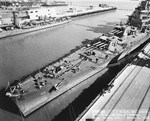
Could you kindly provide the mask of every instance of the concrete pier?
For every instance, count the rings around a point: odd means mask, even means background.
[[[146,44],[148,45],[143,49],[143,51],[139,53],[137,57],[120,72],[112,82],[113,86],[107,93],[101,96],[98,96],[76,120],[77,121],[149,121],[150,119],[150,101],[149,103],[150,97],[150,48],[150,44]]]

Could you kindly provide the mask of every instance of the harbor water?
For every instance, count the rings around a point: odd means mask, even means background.
[[[127,19],[127,15],[131,14],[132,10],[137,6],[138,2],[133,1],[129,3],[123,2],[119,2],[107,3],[110,5],[115,5],[119,10],[96,14],[94,15],[86,16],[74,19],[73,21],[67,24],[57,27],[46,30],[39,31],[13,37],[9,37],[4,39],[0,39],[0,78],[1,84],[0,82],[0,87],[5,87],[9,81],[13,82],[12,81],[20,79],[21,77],[31,73],[32,72],[59,58],[60,57],[69,52],[69,51],[77,46],[81,45],[82,41],[91,40],[99,36],[103,33],[109,32],[116,24]],[[32,114],[27,116],[25,120],[30,121],[30,120],[35,121],[33,120],[40,121],[42,118],[42,121],[49,121],[53,119],[57,115],[76,98],[78,97],[83,90],[80,90],[75,93],[72,93],[71,98],[69,97],[61,96],[62,99],[56,101],[52,101],[52,103],[47,106],[41,108],[40,111],[37,111]],[[92,82],[93,82],[101,75],[97,75],[97,77],[93,77]],[[90,81],[85,87],[86,88],[91,85]],[[87,5],[91,3],[87,1],[86,4]],[[45,110],[49,111],[45,115]],[[96,2],[91,4],[98,4]],[[79,3],[81,4],[85,4],[85,3]],[[71,110],[72,105],[69,110]],[[57,117],[55,120],[57,121]],[[68,114],[69,116],[69,111]]]
[[[121,21],[122,19],[127,18],[126,14],[127,15],[131,13],[131,11],[123,10],[119,10],[115,11],[111,11],[106,13],[100,13],[95,15],[85,16],[72,21],[71,23],[63,25],[59,27],[53,28],[50,29],[37,32],[33,32],[28,34],[2,39],[0,39],[0,87],[2,87],[6,86],[8,81],[11,81],[19,79],[23,76],[32,72],[53,61],[67,53],[76,46],[81,45],[81,42],[87,39],[92,39],[101,35],[101,33],[104,33],[111,30],[115,24],[116,23]],[[123,4],[125,9],[131,9],[135,7],[129,8],[127,7],[132,6],[128,4],[124,6],[124,3],[114,3],[111,5],[116,4],[117,8]],[[136,2],[131,2],[134,7]]]

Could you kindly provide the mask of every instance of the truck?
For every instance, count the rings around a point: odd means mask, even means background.
[[[0,31],[6,30],[5,31],[14,29],[15,25],[14,27],[13,21],[13,17],[12,14],[4,14],[6,15],[1,15],[0,18]]]

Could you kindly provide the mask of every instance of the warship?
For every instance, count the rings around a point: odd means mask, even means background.
[[[149,24],[150,20],[150,13],[148,8],[149,0],[144,0],[137,6],[133,12],[129,17],[126,23],[121,22],[115,26],[113,30],[108,33],[106,33],[99,37],[91,41],[86,42],[72,50],[68,54],[51,63],[23,78],[12,83],[8,83],[6,90],[6,96],[10,97],[15,103],[25,117],[42,106],[61,95],[62,95],[69,90],[84,82],[89,78],[93,76],[103,70],[104,68],[117,66],[125,61],[128,56],[136,49],[142,44],[149,40],[150,36],[150,28]],[[116,62],[111,61],[117,57]]]

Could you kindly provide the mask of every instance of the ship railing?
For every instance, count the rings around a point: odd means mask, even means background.
[[[101,46],[105,45],[105,43],[102,43],[95,45],[95,47]]]
[[[101,41],[100,42],[94,43],[93,46],[95,46],[99,44],[103,44]]]

